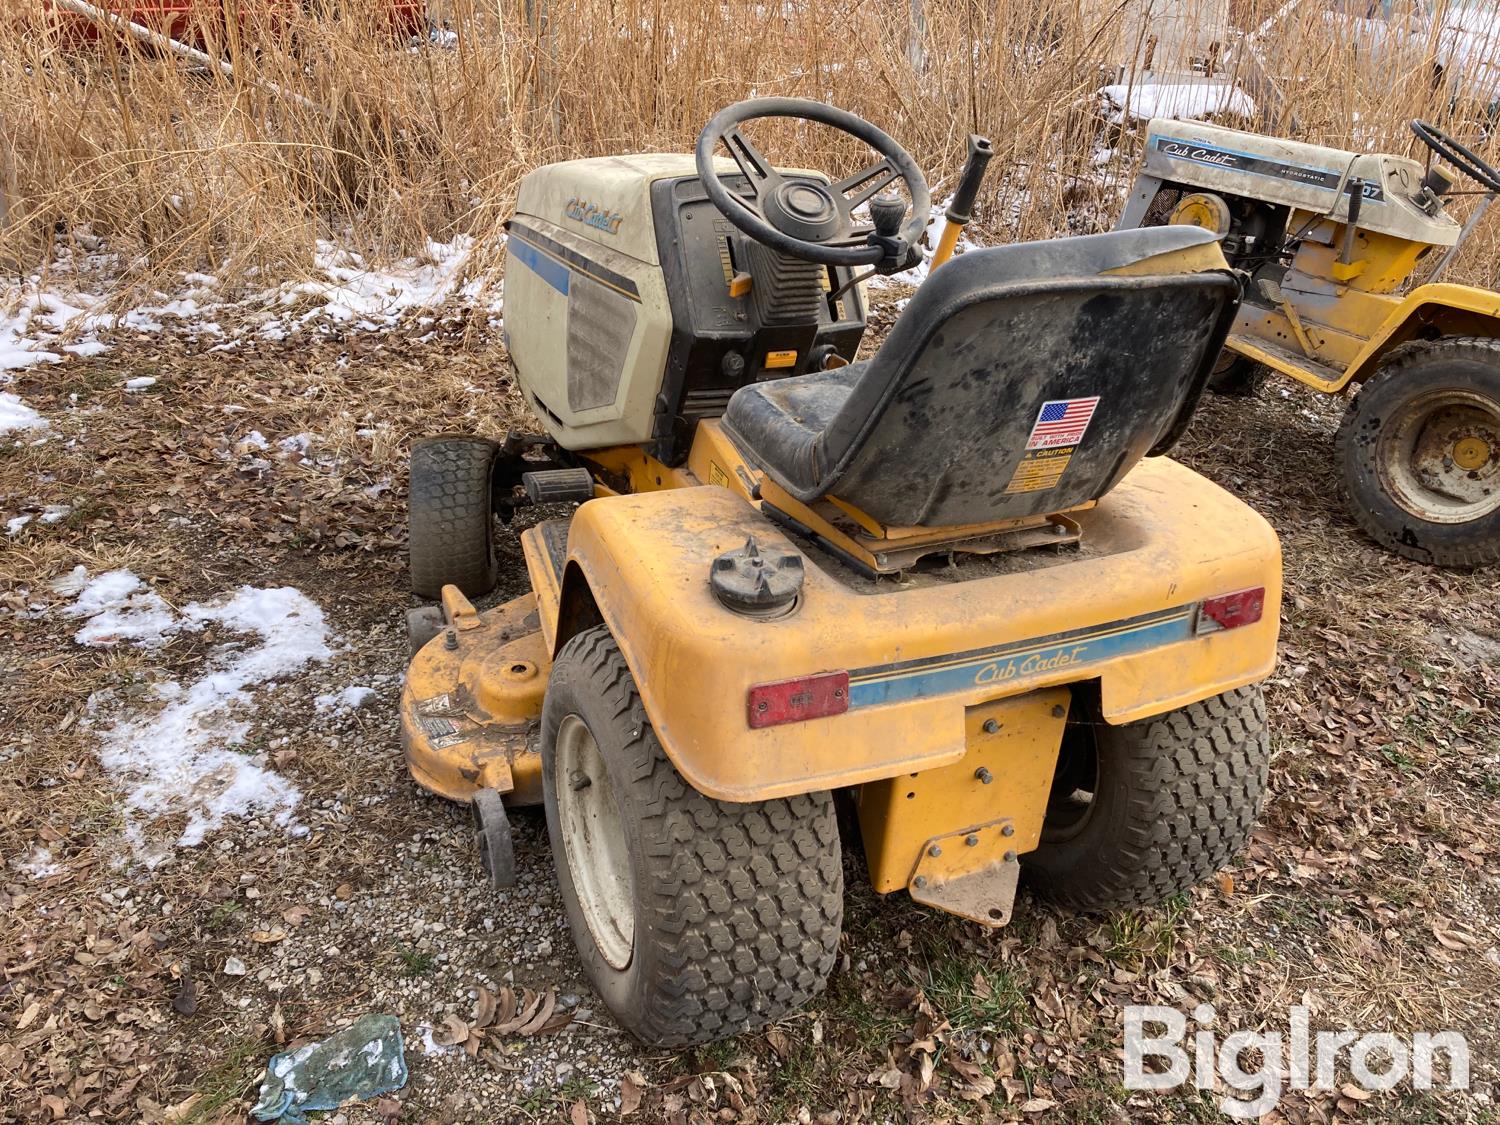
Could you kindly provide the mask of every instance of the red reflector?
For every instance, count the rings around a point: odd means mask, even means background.
[[[845,713],[849,706],[849,676],[846,670],[752,686],[748,694],[748,725],[754,729]]]
[[[1266,592],[1263,587],[1240,591],[1204,600],[1200,605],[1195,632],[1199,634],[1232,629],[1258,622],[1262,617]]]

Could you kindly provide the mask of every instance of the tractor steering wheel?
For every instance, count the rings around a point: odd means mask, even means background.
[[[914,159],[889,135],[856,115],[810,99],[769,97],[746,100],[726,107],[712,118],[698,137],[695,153],[697,171],[711,201],[735,227],[759,242],[788,255],[816,263],[845,267],[872,266],[887,274],[911,267],[913,250],[929,222],[931,202],[928,186]],[[881,159],[849,177],[826,185],[807,177],[784,178],[741,132],[741,125],[760,118],[790,118],[824,124],[864,141]],[[868,224],[855,220],[853,211],[896,180],[904,181],[911,198],[909,213],[903,202],[899,212],[889,199],[876,199],[871,208],[875,222]],[[714,152],[723,143],[749,184],[745,193],[730,190],[715,169]]]
[[[1411,124],[1412,132],[1435,153],[1452,164],[1459,170],[1493,193],[1500,193],[1500,172],[1467,147],[1434,126],[1421,120],[1414,120]]]

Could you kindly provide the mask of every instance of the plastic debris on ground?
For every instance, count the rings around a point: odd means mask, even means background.
[[[282,1121],[291,1125],[306,1125],[308,1112],[332,1110],[352,1099],[367,1100],[402,1088],[409,1078],[399,1022],[394,1016],[370,1014],[326,1039],[272,1056],[252,1116],[261,1121]]]

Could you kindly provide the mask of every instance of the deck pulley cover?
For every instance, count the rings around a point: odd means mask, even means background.
[[[743,547],[718,555],[711,564],[710,585],[722,605],[735,612],[752,616],[775,616],[790,609],[801,592],[804,581],[803,558],[796,553],[772,549],[763,551],[752,534]]]

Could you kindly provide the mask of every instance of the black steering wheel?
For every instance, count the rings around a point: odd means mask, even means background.
[[[1500,172],[1466,146],[1452,138],[1435,126],[1420,120],[1414,120],[1411,124],[1412,132],[1434,152],[1492,193],[1500,193]]]
[[[911,267],[913,251],[930,219],[931,201],[928,186],[914,159],[889,135],[856,115],[810,99],[767,97],[738,102],[718,112],[700,133],[695,152],[697,170],[711,201],[734,226],[759,242],[788,255],[821,264],[850,267],[873,266],[886,273]],[[863,141],[880,156],[879,161],[846,178],[826,185],[807,177],[783,177],[741,132],[742,125],[760,118],[790,118],[822,123]],[[714,153],[722,143],[748,182],[746,193],[731,191],[715,169]],[[898,179],[904,181],[911,198],[911,206],[894,196],[872,197]],[[858,222],[852,212],[867,200],[871,204],[872,224]]]

